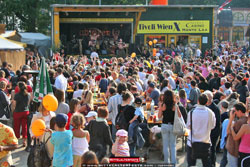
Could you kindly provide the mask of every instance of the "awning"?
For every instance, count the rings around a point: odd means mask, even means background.
[[[9,41],[9,40],[2,38],[0,38],[0,50],[20,50],[25,49],[23,47],[14,43]]]
[[[20,42],[8,39],[1,36],[0,37],[1,38],[5,40],[7,40],[20,46],[26,48],[27,46],[27,44],[25,43]]]

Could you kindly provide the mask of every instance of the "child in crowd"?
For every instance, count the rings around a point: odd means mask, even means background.
[[[71,100],[69,104],[70,111],[69,112],[67,115],[68,115],[68,121],[66,127],[67,130],[72,130],[73,127],[70,125],[70,121],[73,114],[77,112],[80,106],[80,100],[76,98],[75,98],[71,99]]]
[[[222,101],[221,106],[221,122],[222,124],[224,120],[229,118],[228,109],[229,103],[226,101]]]
[[[134,100],[136,101],[134,102],[136,107],[135,114],[135,116],[128,122],[130,123],[128,131],[129,141],[128,140],[129,144],[132,143],[133,143],[134,128],[138,125],[139,125],[140,122],[143,122],[144,118],[144,114],[143,111],[144,113],[142,106],[142,99],[138,97]]]
[[[82,157],[82,163],[83,167],[84,165],[97,166],[99,163],[98,159],[95,153],[96,152],[90,151],[88,151],[84,153]]]
[[[73,165],[73,161],[72,144],[72,140],[73,136],[72,131],[68,130],[65,129],[66,125],[68,118],[68,117],[66,114],[60,113],[56,115],[55,122],[56,122],[55,129],[56,131],[52,133],[52,131],[51,129],[50,131],[52,134],[51,138],[51,142],[54,146],[53,161],[53,167],[68,167]]]
[[[97,112],[93,111],[90,111],[85,117],[87,120],[86,125],[92,120],[96,120],[97,116]]]
[[[187,95],[185,90],[183,89],[182,88],[179,92],[179,99],[182,105],[186,108],[187,106]]]
[[[129,150],[129,146],[127,141],[128,135],[127,131],[126,131],[122,129],[121,129],[117,131],[116,136],[116,140],[112,147],[112,154],[116,155],[114,156],[117,157],[129,157],[130,155]]]
[[[89,134],[89,132],[85,130],[83,130],[85,122],[86,122],[82,114],[76,113],[71,117],[71,124],[74,128],[73,133],[73,140],[72,144],[74,164],[73,167],[80,167],[81,165],[81,158],[83,154],[87,151],[88,151],[88,144],[90,139]]]

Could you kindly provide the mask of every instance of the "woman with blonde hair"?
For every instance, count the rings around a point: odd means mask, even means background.
[[[82,100],[81,103],[84,104],[88,104],[92,110],[93,108],[93,94],[91,90],[89,89],[89,85],[86,81],[83,85],[84,85],[83,88],[84,92],[83,90],[82,96]]]

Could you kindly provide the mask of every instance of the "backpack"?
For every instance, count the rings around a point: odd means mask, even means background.
[[[9,105],[7,100],[5,96],[4,97],[4,92],[0,90],[0,118],[1,118],[5,115],[8,120],[10,117],[11,110],[10,105]]]
[[[32,146],[31,147],[30,153],[27,160],[27,166],[30,167],[47,167],[51,166],[52,159],[49,158],[46,148],[46,144],[51,137],[51,135],[44,143],[44,141],[38,144],[36,142],[37,139],[34,140],[34,145]]]
[[[128,125],[128,121],[127,123],[124,112],[128,107],[128,105],[126,106],[122,109],[122,107],[119,103],[118,108],[118,113],[115,120],[116,129],[118,130],[121,129],[127,129]]]

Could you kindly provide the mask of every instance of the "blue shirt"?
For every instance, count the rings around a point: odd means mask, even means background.
[[[142,107],[136,107],[135,114],[134,112],[135,115],[140,117],[142,121],[144,120],[144,116],[143,109]]]
[[[107,90],[108,84],[108,80],[104,78],[102,79],[101,80],[99,84],[100,91],[101,93],[105,93]]]
[[[229,121],[229,119],[225,119],[222,124],[222,134],[221,138],[220,147],[222,149],[224,149],[226,143],[225,139],[227,136],[227,128]]]
[[[68,130],[64,131],[57,131],[53,133],[52,132],[51,142],[54,146],[53,161],[53,166],[56,167],[65,167],[72,166],[73,164],[73,160],[72,145],[72,141],[73,135],[72,131]]]
[[[191,88],[192,90],[191,85],[192,84],[187,84],[188,88],[184,88],[184,90],[185,90],[187,95],[187,99],[189,99]]]
[[[153,99],[151,100],[154,100],[155,105],[158,105],[159,100],[160,92],[159,90],[155,88],[151,93],[149,97]]]

